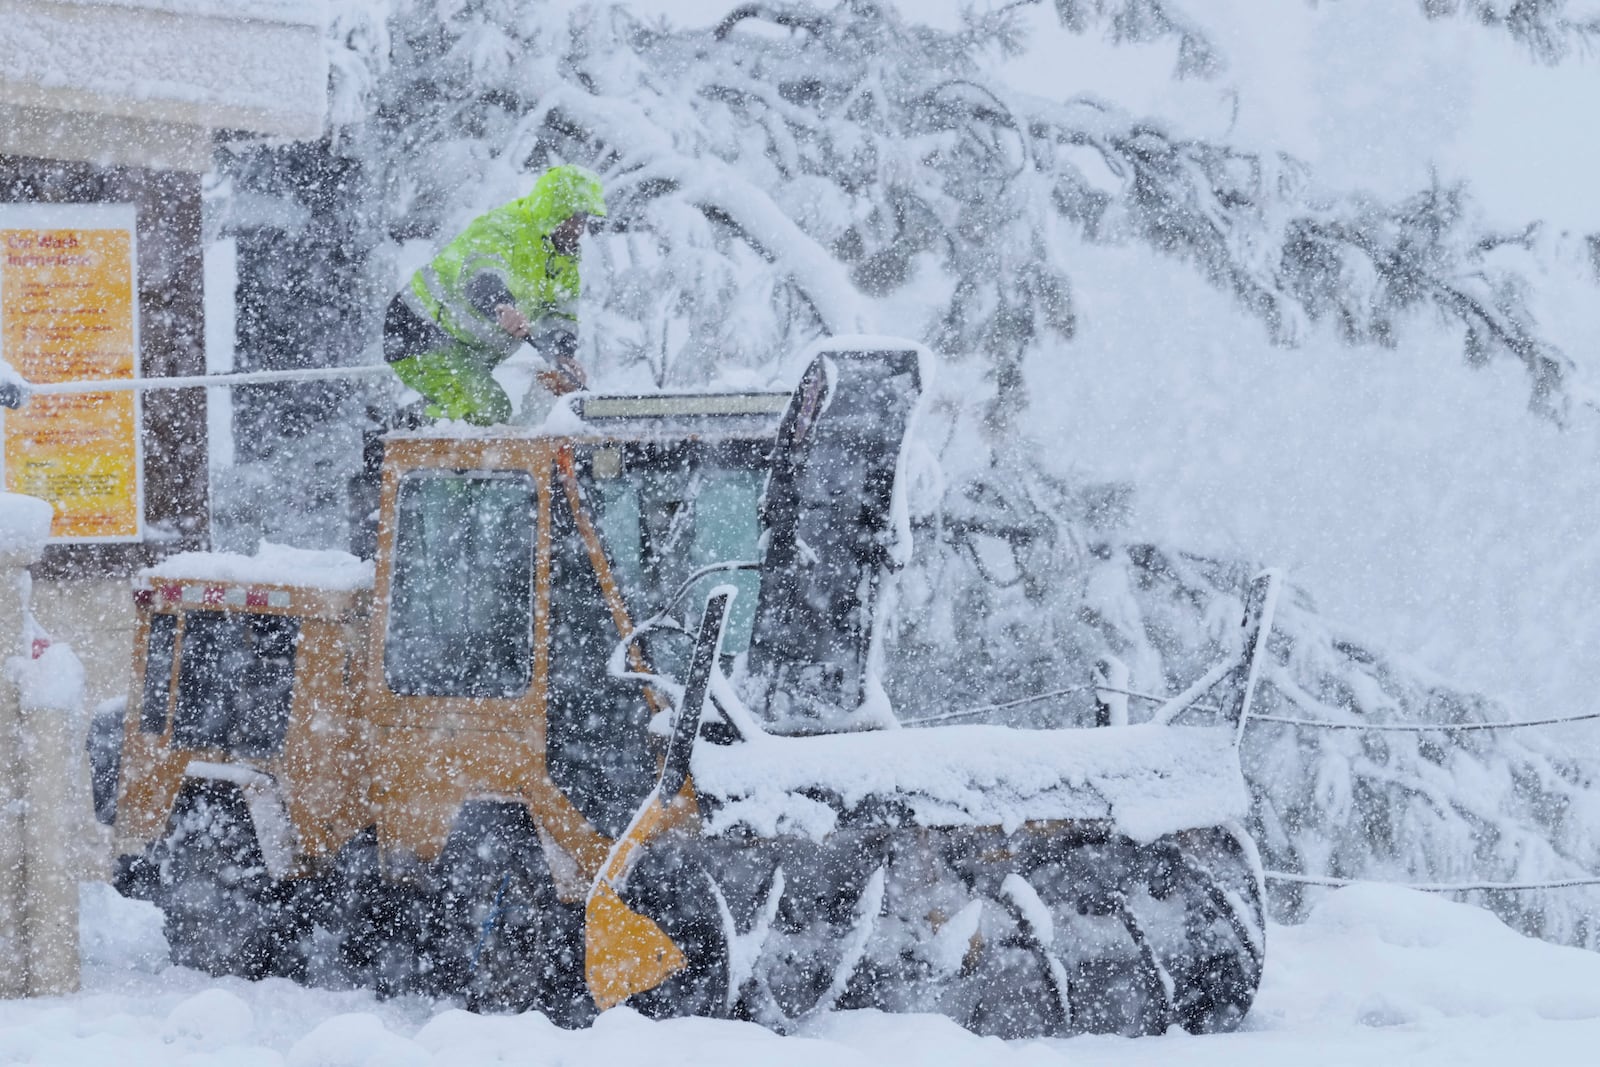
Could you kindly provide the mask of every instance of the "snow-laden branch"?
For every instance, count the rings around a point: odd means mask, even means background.
[[[1470,18],[1484,25],[1505,31],[1528,48],[1534,56],[1544,62],[1554,64],[1568,57],[1576,45],[1589,46],[1600,40],[1600,13],[1569,15],[1570,0],[1420,0],[1422,11],[1432,19],[1459,16]]]

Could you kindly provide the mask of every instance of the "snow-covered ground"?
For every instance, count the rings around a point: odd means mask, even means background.
[[[562,1032],[539,1016],[485,1017],[415,999],[380,1002],[367,992],[306,989],[285,981],[216,980],[168,964],[156,909],[117,897],[107,886],[89,882],[83,889],[84,992],[70,997],[0,1002],[0,1063],[335,1067],[633,1064],[747,1067],[904,1064],[973,1065],[1278,1065],[1558,1065],[1594,1063],[1600,1043],[1600,955],[1523,938],[1475,907],[1388,887],[1364,886],[1328,892],[1305,925],[1271,928],[1265,984],[1244,1032],[1198,1038],[1181,1033],[1137,1040],[1095,1037],[1010,1043],[973,1036],[940,1017],[842,1013],[819,1019],[800,1035],[781,1038],[752,1024],[690,1019],[654,1023],[622,1008],[607,1013],[588,1031]]]

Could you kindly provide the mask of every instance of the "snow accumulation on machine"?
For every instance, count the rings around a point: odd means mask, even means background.
[[[1240,823],[1248,803],[1236,746],[1271,614],[1272,580],[1257,579],[1244,610],[1239,653],[1146,724],[1028,731],[995,725],[901,727],[878,681],[881,617],[911,535],[897,475],[924,379],[926,352],[911,342],[843,338],[820,347],[794,394],[576,396],[540,427],[393,433],[384,441],[376,559],[268,548],[256,557],[188,553],[151,568],[139,580],[138,678],[125,728],[115,815],[119,890],[161,906],[174,961],[211,971],[462,997],[476,1010],[540,1010],[567,1026],[623,1002],[647,1013],[744,1017],[784,1030],[830,1007],[942,1012],[975,1031],[1005,1035],[1229,1030],[1245,1015],[1260,980],[1264,952],[1261,871]]]

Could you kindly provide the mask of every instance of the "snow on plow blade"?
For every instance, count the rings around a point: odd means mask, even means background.
[[[760,737],[743,744],[698,746],[693,762],[695,784],[710,814],[707,832],[747,831],[762,835],[795,834],[819,839],[834,830],[868,825],[948,827],[996,826],[1010,832],[1028,823],[1056,821],[1101,823],[1135,840],[1148,841],[1167,833],[1241,819],[1249,803],[1231,733],[1220,728],[1145,725],[1087,730],[1024,730],[982,725],[799,737]]]

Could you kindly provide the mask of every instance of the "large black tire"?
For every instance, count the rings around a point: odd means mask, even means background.
[[[247,807],[235,786],[218,783],[196,783],[185,788],[173,810],[165,840],[158,846],[159,868],[157,896],[172,962],[218,976],[231,975],[254,978],[295,971],[292,948],[297,936],[275,900],[277,890],[267,870]]]
[[[438,862],[438,892],[432,933],[425,951],[436,987],[441,992],[464,994],[470,1010],[488,1013],[540,1010],[560,1026],[582,1025],[591,1014],[582,976],[581,916],[574,907],[559,903],[534,822],[525,805],[514,803],[481,803],[465,806]]]
[[[387,996],[401,991],[392,975],[384,972],[385,947],[397,939],[405,941],[394,918],[397,913],[382,878],[379,865],[375,827],[367,827],[345,842],[319,877],[309,880],[291,903],[314,928],[307,936],[307,982],[338,988],[370,987]],[[404,970],[408,973],[415,955],[413,935],[406,950]]]
[[[655,922],[687,957],[687,966],[654,988],[630,997],[627,1005],[652,1018],[683,1016],[727,1017],[733,1010],[737,991],[729,992],[729,954],[719,886],[702,861],[683,847],[689,840],[675,837],[651,845],[632,867],[622,897],[629,907]]]
[[[1196,1034],[1235,1030],[1251,1005],[1262,975],[1264,914],[1254,869],[1240,842],[1221,828],[1183,833],[1143,845],[1119,838],[1073,844],[1050,850],[1025,875],[1052,916],[1054,952],[1065,970],[1071,1011],[1061,1030],[1136,1035],[1158,1033],[1175,1023]]]

